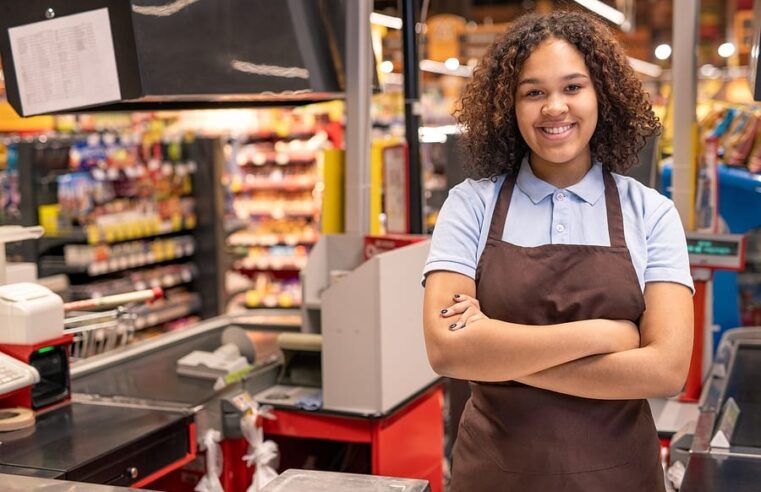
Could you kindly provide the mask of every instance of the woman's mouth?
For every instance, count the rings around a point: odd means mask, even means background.
[[[547,137],[555,139],[558,138],[562,138],[568,134],[576,125],[576,123],[572,123],[560,126],[544,127],[539,127],[542,134]]]

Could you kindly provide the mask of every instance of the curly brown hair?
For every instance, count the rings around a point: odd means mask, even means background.
[[[598,123],[589,144],[593,158],[599,160],[606,169],[623,174],[638,162],[637,152],[645,145],[646,138],[660,133],[662,126],[653,112],[647,95],[627,60],[623,50],[605,25],[580,11],[554,11],[545,15],[529,14],[517,19],[494,43],[475,69],[471,81],[465,89],[455,116],[463,129],[464,146],[470,158],[465,167],[470,177],[477,178],[491,177],[503,173],[516,174],[528,147],[520,133],[515,112],[515,92],[519,74],[525,61],[537,46],[549,37],[563,40],[575,47],[583,56],[590,73],[598,101]]]

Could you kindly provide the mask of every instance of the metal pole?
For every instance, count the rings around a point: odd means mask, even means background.
[[[672,68],[674,106],[673,161],[673,182],[672,197],[684,225],[689,230],[692,226],[692,218],[694,207],[694,193],[696,168],[695,141],[697,137],[696,108],[697,62],[696,50],[697,30],[700,2],[691,0],[674,0]]]
[[[408,160],[409,170],[408,195],[410,223],[410,233],[417,234],[423,233],[421,168],[420,157],[419,128],[420,124],[418,47],[416,38],[417,12],[415,6],[416,0],[400,0],[400,7],[403,23],[402,27],[404,62],[403,70],[405,107],[405,134],[408,147]]]
[[[345,204],[344,213],[346,233],[367,234],[370,228],[369,212],[370,208],[370,137],[371,133],[370,112],[373,60],[371,48],[370,23],[370,14],[372,10],[372,0],[347,0],[346,30],[346,115]]]

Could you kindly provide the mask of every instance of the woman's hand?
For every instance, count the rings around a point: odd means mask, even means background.
[[[490,319],[480,311],[480,304],[478,300],[472,297],[462,294],[455,294],[453,297],[454,304],[446,308],[441,310],[441,316],[445,318],[451,318],[453,322],[448,326],[451,331],[459,330],[477,321],[485,319]]]

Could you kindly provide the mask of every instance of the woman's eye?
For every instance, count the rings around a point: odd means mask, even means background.
[[[569,92],[578,92],[582,87],[581,85],[577,84],[571,84],[565,89]]]
[[[540,95],[543,93],[539,90],[537,89],[533,89],[528,91],[527,91],[525,95],[528,97],[535,97]]]

